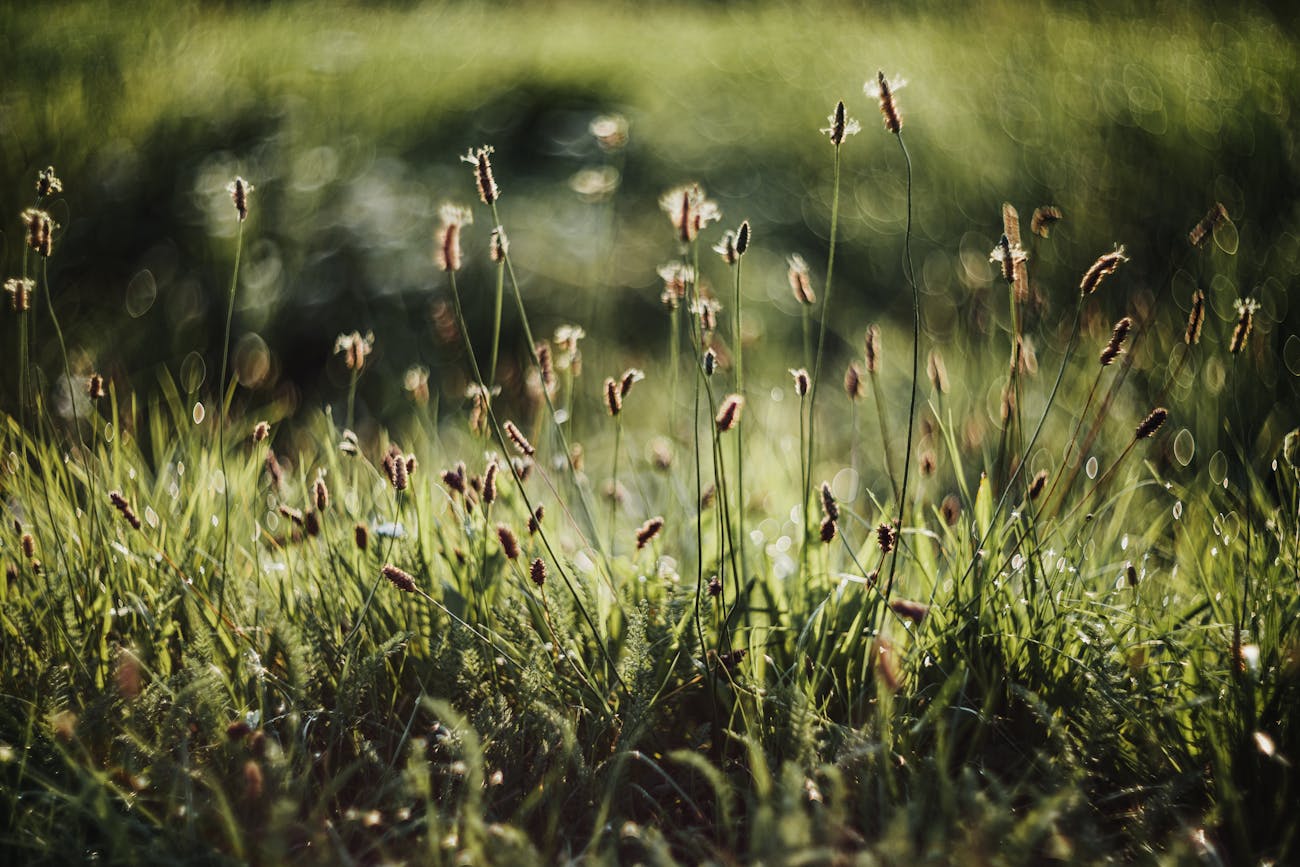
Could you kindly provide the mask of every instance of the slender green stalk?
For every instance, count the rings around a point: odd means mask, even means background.
[[[498,264],[494,308],[494,324],[490,359],[489,376],[485,384],[489,386],[495,384],[498,358],[504,296],[505,262],[504,256]]]
[[[228,295],[227,312],[224,329],[220,383],[220,390],[218,394],[218,450],[223,483],[223,496],[224,510],[222,548],[220,564],[220,581],[217,592],[218,612],[224,615],[225,593],[228,571],[228,554],[230,535],[230,481],[227,475],[226,454],[224,443],[227,409],[226,397],[230,341],[238,281],[242,244],[244,222],[241,218],[238,225],[232,274]],[[349,425],[351,413],[351,399],[349,405]]]
[[[741,578],[748,581],[748,568],[746,560],[747,537],[745,530],[745,514],[746,506],[744,477],[743,424],[735,429],[736,479],[736,512]],[[743,345],[741,258],[737,258],[734,268],[734,310],[732,320],[732,339],[735,362],[735,382],[736,392],[745,401]]]
[[[812,542],[812,511],[809,507],[812,498],[811,479],[815,458],[816,428],[815,406],[821,374],[828,323],[831,313],[831,302],[833,283],[833,271],[835,258],[840,194],[841,160],[840,145],[834,145],[833,173],[833,192],[826,281],[821,313],[818,340],[807,409],[808,419],[808,441],[803,445],[806,450],[806,468],[803,493],[804,545],[805,550]]]
[[[610,511],[609,532],[610,536],[609,551],[609,557],[614,558],[616,550],[618,506],[619,502],[619,483],[618,479],[619,459],[622,429],[621,414],[614,416],[615,437],[614,450],[612,462],[612,487],[610,493]]]

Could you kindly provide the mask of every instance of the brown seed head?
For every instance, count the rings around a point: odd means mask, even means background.
[[[323,478],[319,477],[315,480],[313,487],[313,495],[317,510],[323,512],[328,508],[329,502],[329,493],[328,488]]]
[[[492,231],[490,238],[490,257],[493,262],[499,263],[503,263],[507,260],[509,244],[508,239],[502,226],[497,226]]]
[[[483,478],[483,487],[482,500],[485,507],[490,505],[497,499],[497,478],[499,469],[499,465],[495,459],[490,459],[485,470]]]
[[[354,542],[357,549],[364,552],[368,549],[369,531],[367,525],[363,523],[357,523],[354,527]]]
[[[799,369],[790,369],[789,372],[793,378],[796,395],[800,397],[806,396],[810,388],[810,377],[806,369],[801,368]]]
[[[878,373],[879,369],[881,347],[880,342],[880,331],[877,325],[873,323],[866,330],[864,338],[865,360],[868,373],[874,375]]]
[[[902,85],[902,81],[892,82],[887,79],[882,71],[878,71],[877,79],[874,85],[869,81],[866,87],[867,92],[876,96],[879,101],[880,109],[885,127],[890,133],[899,134],[901,130],[901,117],[896,105],[893,91]]]
[[[745,220],[740,225],[737,231],[736,237],[735,248],[737,256],[742,256],[746,253],[750,243],[751,237],[751,229],[749,221]]]
[[[1184,338],[1187,345],[1191,346],[1199,343],[1205,315],[1205,297],[1203,291],[1197,290],[1192,297],[1192,303]]]
[[[503,430],[516,448],[524,455],[530,457],[534,456],[536,452],[535,448],[512,421],[508,420],[503,423]]]
[[[635,536],[636,540],[636,546],[638,550],[643,548],[661,531],[664,525],[664,519],[659,515],[648,520],[642,525],[638,529]]]
[[[36,184],[36,190],[38,199],[43,199],[51,195],[57,194],[63,192],[63,185],[61,180],[56,176],[54,167],[50,166],[38,173],[38,178]]]
[[[1031,501],[1037,499],[1042,493],[1049,475],[1046,470],[1041,470],[1035,476],[1031,482],[1028,490],[1028,494]]]
[[[26,559],[30,560],[35,557],[35,542],[33,536],[28,533],[24,533],[20,539],[21,549]]]
[[[1031,219],[1031,231],[1040,237],[1048,238],[1054,224],[1063,218],[1062,212],[1055,206],[1048,205],[1036,208]]]
[[[606,406],[607,410],[611,416],[617,416],[621,411],[622,405],[621,392],[620,387],[618,382],[612,378],[606,378],[604,385],[604,393]]]
[[[837,522],[829,517],[824,517],[821,522],[819,536],[823,544],[828,544],[835,538],[837,531]]]
[[[547,576],[547,570],[545,562],[539,557],[533,560],[530,566],[530,579],[538,588],[542,588],[546,582]]]
[[[844,380],[844,389],[850,400],[855,401],[861,397],[862,393],[862,372],[855,362],[850,362],[846,368]]]
[[[1100,354],[1099,359],[1101,366],[1108,366],[1118,357],[1131,330],[1133,323],[1131,318],[1126,316],[1117,321],[1113,329],[1112,335]]]
[[[733,231],[729,230],[724,233],[719,243],[713,247],[714,251],[720,256],[727,265],[734,265],[738,261],[739,255],[736,249],[736,236]]]
[[[241,177],[237,176],[227,187],[238,216],[239,221],[243,222],[247,219],[249,208],[248,202],[249,196],[254,189],[253,185],[247,182]]]
[[[520,555],[520,549],[518,541],[512,530],[504,524],[498,524],[496,528],[496,532],[501,548],[502,552],[508,559],[513,560],[518,559]]]
[[[921,453],[919,463],[919,470],[922,476],[927,478],[933,476],[937,468],[937,460],[935,454],[932,450],[926,449]]]
[[[1162,407],[1157,407],[1151,411],[1149,415],[1137,426],[1135,433],[1135,439],[1139,440],[1151,437],[1164,423],[1168,416],[1168,410]]]
[[[530,535],[536,534],[540,530],[542,521],[545,513],[544,506],[539,504],[530,516],[527,523],[527,528]]]
[[[49,257],[52,251],[52,232],[56,225],[48,213],[36,208],[27,208],[22,215],[23,224],[26,228],[26,240],[29,247],[39,255],[45,258]]]
[[[623,374],[620,381],[620,397],[626,399],[633,385],[645,378],[644,372],[636,368],[629,368]]]
[[[355,331],[347,334],[341,334],[336,338],[335,349],[335,354],[343,353],[347,368],[357,373],[364,367],[367,357],[372,353],[374,345],[374,332],[367,332],[364,336]]]
[[[437,240],[436,259],[438,267],[442,270],[452,272],[460,270],[462,266],[462,251],[460,241],[461,231],[464,225],[472,223],[472,213],[467,209],[451,204],[444,204],[439,211],[440,225],[436,236]]]
[[[706,588],[710,597],[717,598],[722,594],[723,586],[721,581],[717,575],[712,575],[707,583]]]
[[[547,394],[553,394],[556,389],[556,377],[552,352],[549,342],[541,341],[535,345],[536,359],[543,386]]]
[[[892,611],[899,616],[918,624],[922,622],[928,613],[929,606],[919,602],[898,598],[891,600],[889,604]]]
[[[828,118],[829,127],[821,129],[822,133],[827,135],[834,146],[839,147],[848,135],[856,134],[860,131],[861,127],[858,121],[847,116],[845,104],[841,99],[837,104],[832,113]]]
[[[1216,202],[1202,219],[1193,228],[1188,235],[1190,244],[1194,247],[1201,246],[1217,227],[1228,218],[1227,210],[1223,204]]]
[[[32,294],[35,288],[35,282],[27,278],[9,278],[4,285],[5,291],[9,295],[11,309],[16,312],[26,312],[30,310]]]
[[[876,530],[878,544],[883,553],[889,553],[895,546],[897,539],[897,535],[893,525],[886,523],[881,523]]]
[[[825,517],[833,521],[838,521],[839,517],[839,510],[828,482],[823,482],[820,489],[822,510]]]
[[[89,378],[87,384],[87,394],[92,401],[96,401],[101,399],[106,396],[106,391],[104,378],[99,373],[93,373]]]
[[[1238,354],[1243,351],[1253,327],[1253,316],[1259,305],[1253,298],[1247,298],[1237,302],[1238,320],[1232,335],[1229,349],[1232,354]]]
[[[321,531],[320,513],[314,510],[308,510],[303,516],[303,524],[306,534],[310,537],[318,537]]]
[[[949,392],[949,384],[948,375],[944,361],[938,350],[931,350],[928,357],[927,366],[928,375],[933,387],[938,393],[945,394]]]
[[[724,399],[715,420],[716,429],[720,432],[727,432],[734,428],[739,421],[745,400],[740,394],[731,394]]]
[[[1081,281],[1080,288],[1083,295],[1091,294],[1097,290],[1106,277],[1114,273],[1121,263],[1128,261],[1124,248],[1121,244],[1114,251],[1101,255],[1087,271]]]
[[[300,527],[304,526],[305,517],[302,511],[285,504],[280,504],[277,508],[278,513]]]
[[[689,184],[669,191],[660,198],[660,208],[667,213],[679,239],[684,243],[690,243],[697,237],[700,230],[709,224],[720,219],[721,214],[715,203],[706,199],[702,190],[698,184]]]
[[[109,492],[109,499],[114,508],[117,509],[124,519],[136,530],[140,530],[142,525],[140,520],[133,510],[129,503],[120,491],[114,490]]]
[[[713,348],[709,348],[705,352],[703,360],[703,367],[705,375],[711,377],[715,372],[717,368],[718,360],[717,354]]]
[[[960,518],[961,510],[961,506],[959,498],[954,494],[950,494],[944,498],[939,509],[946,524],[951,527],[955,525]]]
[[[810,306],[816,302],[816,296],[811,286],[808,266],[805,260],[798,253],[788,256],[788,280],[794,296],[799,303]]]
[[[254,427],[251,435],[251,439],[254,444],[258,444],[264,440],[269,436],[269,423],[265,421],[259,421]]]
[[[477,149],[471,149],[460,159],[474,166],[475,178],[480,197],[483,203],[490,206],[496,202],[499,197],[499,189],[494,180],[490,158],[495,149],[490,146],[485,145]]]
[[[464,462],[458,462],[456,466],[452,469],[443,471],[441,478],[444,484],[451,492],[460,494],[464,496],[467,490],[466,468]]]
[[[399,590],[406,592],[414,592],[417,586],[415,580],[411,575],[391,564],[387,564],[381,568],[381,576],[386,579]]]

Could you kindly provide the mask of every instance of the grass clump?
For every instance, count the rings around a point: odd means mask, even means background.
[[[359,426],[355,399],[384,334],[338,338],[350,375],[341,418],[254,402],[223,364],[216,394],[168,373],[139,393],[97,373],[90,401],[65,349],[61,381],[27,364],[34,329],[57,325],[46,259],[64,246],[38,220],[13,291],[45,296],[48,305],[12,304],[21,387],[3,409],[4,664],[0,669],[0,846],[35,860],[341,862],[401,859],[457,862],[835,860],[1025,863],[1197,858],[1285,863],[1296,856],[1293,759],[1300,757],[1300,531],[1297,433],[1282,438],[1278,411],[1256,418],[1232,406],[1253,388],[1261,309],[1242,297],[1235,320],[1205,321],[1204,295],[1180,295],[1182,270],[1210,285],[1224,254],[1201,243],[1233,218],[1219,205],[1171,255],[1180,271],[1142,295],[1126,277],[1124,247],[1088,261],[1040,267],[1039,253],[1080,216],[1040,207],[1025,238],[1010,204],[990,259],[1008,288],[997,328],[958,330],[941,350],[924,329],[923,279],[911,261],[912,167],[897,87],[881,73],[874,82],[885,131],[897,139],[907,212],[899,250],[913,303],[911,329],[867,328],[840,393],[817,388],[830,372],[841,159],[853,159],[856,125],[840,102],[830,119],[834,183],[823,289],[814,293],[806,261],[796,282],[806,346],[791,396],[787,360],[754,352],[740,312],[762,302],[742,279],[742,258],[762,237],[712,226],[722,215],[697,184],[664,196],[665,309],[655,328],[669,351],[643,359],[570,323],[548,340],[530,321],[523,271],[533,251],[506,244],[511,186],[485,146],[470,152],[463,193],[480,197],[478,238],[469,209],[444,207],[435,245],[445,342],[464,353],[458,388],[408,375],[409,409]],[[1202,460],[1181,418],[1222,399],[1224,446]],[[259,227],[251,186],[236,178],[232,261]],[[495,291],[489,342],[466,316],[462,293]],[[1040,284],[1071,286],[1066,315],[1047,315],[1034,294]],[[494,265],[488,286],[461,286],[462,260],[487,253]],[[583,376],[582,338],[601,369],[626,371],[602,381]],[[1213,371],[1231,378],[1222,397],[1195,384]],[[730,290],[730,311],[709,286],[710,274]],[[1179,358],[1164,382],[1166,346]],[[699,254],[716,240],[720,261]]]

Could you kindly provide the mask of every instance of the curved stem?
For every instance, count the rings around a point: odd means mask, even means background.
[[[218,591],[218,612],[224,615],[224,608],[230,533],[230,481],[227,475],[224,435],[226,424],[227,405],[226,397],[230,340],[238,280],[244,223],[241,219],[238,226],[234,263],[229,291],[224,333],[220,385],[218,397],[218,450],[223,483],[224,512],[220,580]]]

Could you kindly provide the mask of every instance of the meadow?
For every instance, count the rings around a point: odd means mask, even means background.
[[[1297,76],[1294,34],[1263,10],[1091,8],[1027,15],[997,3],[951,18],[927,7],[875,19],[852,7],[792,8],[286,4],[108,4],[86,0],[39,20],[0,10],[15,73],[0,97],[5,197],[0,578],[0,852],[16,863],[440,863],[1287,864],[1296,861],[1300,730],[1300,328],[1287,299],[1300,267],[1300,162],[1290,124]]]

